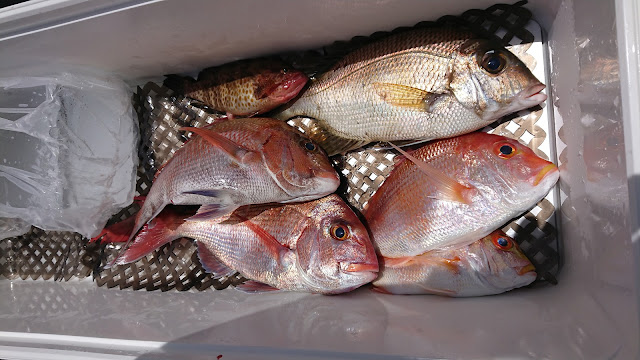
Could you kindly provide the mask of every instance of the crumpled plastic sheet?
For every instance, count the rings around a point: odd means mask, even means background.
[[[14,218],[0,218],[0,240],[4,239],[23,235],[27,233],[31,229],[31,225],[20,219]]]
[[[131,100],[132,92],[122,80],[107,74],[81,74],[62,73],[51,76],[0,78],[0,217],[20,219],[45,230],[77,232],[87,237],[97,236],[110,217],[132,202],[135,190],[135,178],[138,159],[137,150],[139,135]]]

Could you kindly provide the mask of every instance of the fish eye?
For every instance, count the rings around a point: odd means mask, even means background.
[[[346,226],[340,225],[333,225],[330,230],[330,233],[333,238],[340,241],[346,240],[349,236],[349,230]]]
[[[499,249],[504,250],[508,250],[512,248],[513,247],[513,243],[511,240],[501,236],[496,239],[494,239],[494,245]]]
[[[495,50],[490,50],[485,53],[482,59],[480,64],[484,70],[492,74],[497,74],[503,71],[506,65],[507,60],[503,53]]]
[[[497,152],[499,157],[506,159],[511,157],[516,154],[515,153],[515,149],[512,145],[507,143],[502,143],[504,144],[499,144],[497,147]]]
[[[304,145],[305,149],[312,152],[316,150],[317,148],[317,146],[313,143],[309,141],[308,141],[304,143]]]

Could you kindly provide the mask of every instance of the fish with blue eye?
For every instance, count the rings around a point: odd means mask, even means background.
[[[465,297],[491,295],[497,294],[530,284],[537,276],[534,266],[524,254],[513,239],[499,229],[489,235],[467,246],[433,250],[417,256],[397,258],[380,258],[380,275],[373,283],[375,291],[391,294],[431,294],[455,297]]]

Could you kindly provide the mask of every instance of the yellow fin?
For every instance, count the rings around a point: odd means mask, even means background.
[[[440,170],[417,158],[401,149],[393,143],[389,143],[392,147],[398,151],[417,166],[419,170],[429,176],[429,179],[435,183],[439,196],[435,198],[458,202],[469,205],[471,202],[471,192],[475,191],[475,188],[466,187],[444,173]]]
[[[421,111],[429,112],[432,105],[442,94],[436,94],[423,90],[409,86],[389,83],[373,83],[373,87],[378,95],[387,103],[394,106],[410,108]]]

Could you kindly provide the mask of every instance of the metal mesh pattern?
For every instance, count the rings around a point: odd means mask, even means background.
[[[0,275],[9,278],[59,280],[92,276],[98,286],[153,290],[222,289],[245,280],[237,274],[226,279],[214,280],[200,265],[192,241],[185,239],[167,244],[135,263],[100,271],[100,266],[113,259],[120,245],[89,243],[76,233],[47,232],[34,228],[23,236],[0,241]],[[137,195],[146,195],[150,188],[156,171],[187,139],[178,129],[183,126],[199,127],[214,122],[219,114],[193,106],[188,99],[174,97],[171,90],[149,82],[142,88],[138,88],[133,100],[140,122],[141,143],[139,148],[140,164],[137,181]],[[435,22],[423,22],[415,26],[430,26],[446,24],[463,25],[482,35],[495,38],[506,45],[524,44],[512,49],[529,67],[535,67],[535,59],[526,53],[533,36],[526,28],[532,14],[522,7],[522,2],[515,5],[495,5],[485,10],[469,10],[458,17],[446,16]],[[559,268],[556,230],[550,222],[554,212],[553,205],[545,200],[530,212],[506,225],[503,229],[516,240],[538,269],[540,278],[553,282]],[[340,192],[355,208],[361,209],[393,168],[393,151],[382,152],[367,149],[352,152],[343,157],[333,159],[344,179]],[[366,37],[357,37],[347,42],[339,42],[316,51],[282,55],[283,59],[311,75],[323,71],[352,49],[393,32],[380,32]],[[549,158],[539,147],[546,138],[546,132],[536,125],[542,111],[538,110],[527,114],[519,114],[487,131],[517,139],[531,147],[540,157]],[[112,218],[109,224],[125,219],[135,213],[139,207],[134,204]],[[312,119],[295,119],[291,124],[301,129],[315,126]],[[402,31],[409,28],[401,28],[393,31]]]

